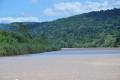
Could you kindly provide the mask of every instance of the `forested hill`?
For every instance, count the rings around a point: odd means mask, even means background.
[[[52,42],[56,44],[55,45],[63,47],[116,47],[120,46],[120,9],[115,9],[111,10],[101,11],[87,13],[74,16],[66,18],[60,19],[54,21],[48,22],[44,22],[37,25],[33,24],[34,30],[32,29],[33,31],[37,31],[37,35],[43,35],[48,37],[50,39],[48,40],[54,41]]]
[[[19,29],[17,30],[18,27],[14,27],[17,25],[21,25],[20,24],[27,26],[26,27],[32,35],[33,36],[38,36],[36,37],[42,36],[46,37],[48,40],[56,46],[63,47],[120,47],[120,9],[111,9],[113,10],[97,11],[91,12],[78,15],[77,15],[70,17],[60,19],[49,22],[35,23],[16,23],[8,24],[12,26],[13,27],[8,30],[19,31]]]

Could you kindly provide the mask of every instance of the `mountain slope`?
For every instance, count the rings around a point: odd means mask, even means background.
[[[120,47],[120,9],[113,9],[111,10],[99,11],[87,13],[82,14],[73,16],[72,17],[64,18],[49,22],[36,23],[32,22],[34,23],[15,23],[9,24],[13,27],[12,28],[11,30],[16,31],[22,30],[21,29],[20,27],[16,27],[17,25],[24,24],[31,34],[32,36],[36,36],[38,37],[43,36],[45,37],[56,46],[63,47]]]
[[[42,34],[46,35],[48,38],[58,45],[62,47],[116,47],[120,46],[120,9],[115,9],[111,10],[101,11],[87,13],[70,17],[56,20],[56,21],[40,23],[38,28],[36,28],[36,32],[37,31],[39,35]]]

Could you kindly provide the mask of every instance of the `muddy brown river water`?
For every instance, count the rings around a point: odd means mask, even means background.
[[[120,49],[64,49],[60,51],[57,51],[49,52],[38,54],[26,55],[7,57],[0,57],[0,80],[120,80]]]

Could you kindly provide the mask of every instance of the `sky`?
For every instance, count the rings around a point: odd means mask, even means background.
[[[79,14],[86,13],[91,11],[108,10],[106,9],[120,8],[120,0],[0,0],[0,23],[4,23],[19,22],[41,22],[54,20],[60,18],[66,17]]]

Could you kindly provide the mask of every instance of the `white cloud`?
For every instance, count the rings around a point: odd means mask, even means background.
[[[55,4],[53,8],[48,8],[46,10],[44,10],[44,12],[43,12],[45,15],[48,15],[48,16],[54,16],[54,15],[58,15],[58,14],[65,13],[66,14],[68,13],[71,14],[72,11],[73,13],[77,13],[78,11],[82,6],[81,6],[81,3],[78,2],[69,2],[69,3],[64,3],[64,2],[58,4]],[[68,12],[66,13],[66,12]]]
[[[81,3],[77,2],[70,2],[68,3],[63,3],[57,4],[54,6],[56,10],[62,11],[71,10],[77,10],[81,7]]]
[[[98,2],[96,1],[97,2],[93,1],[95,2],[91,1],[87,1],[83,3],[84,2],[64,2],[52,5],[54,6],[49,8],[48,8],[43,11],[43,14],[49,16],[57,16],[66,15],[64,16],[68,15],[67,16],[78,14],[84,13],[92,11],[96,11],[109,9],[116,8],[120,8],[120,0],[102,0]]]
[[[18,22],[40,22],[40,20],[38,18],[34,17],[15,17],[17,18],[9,17],[0,17],[0,23],[5,23]]]

